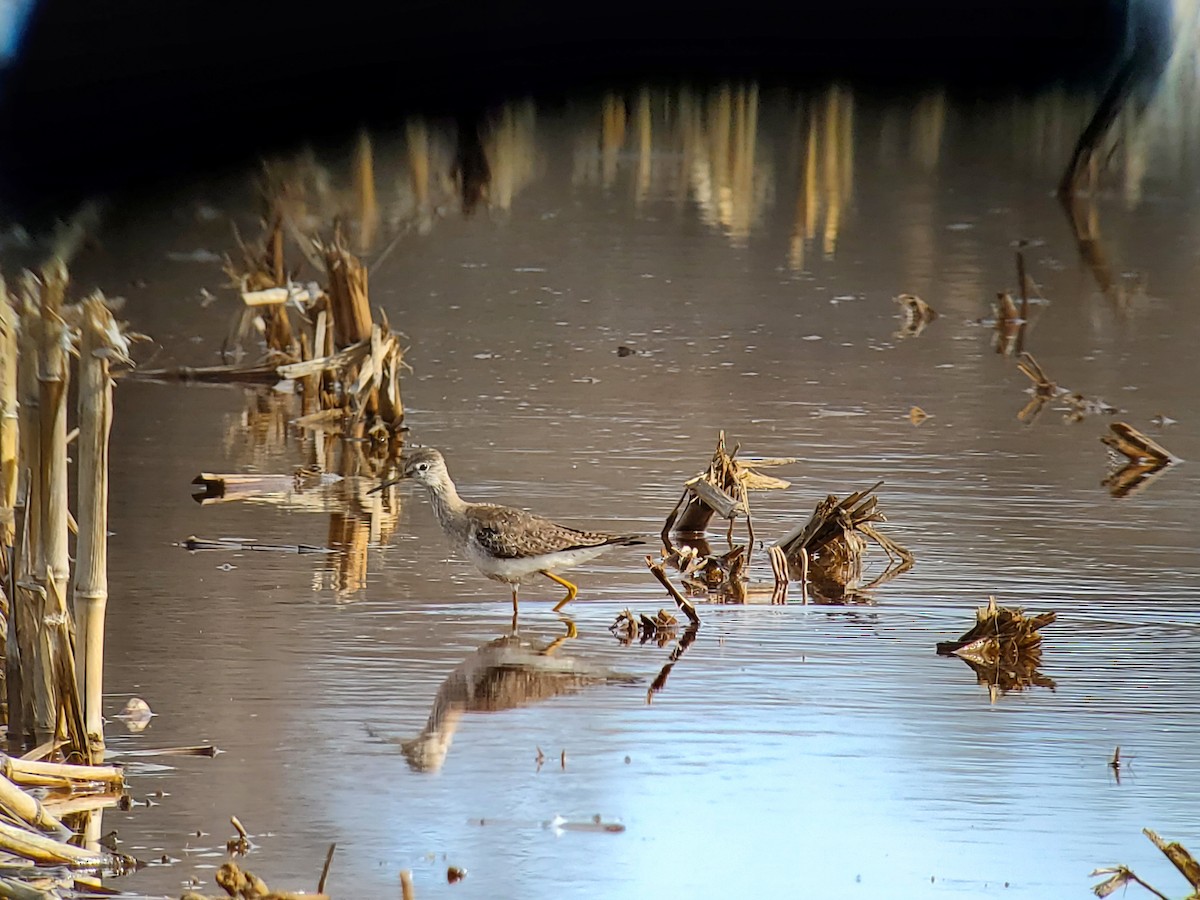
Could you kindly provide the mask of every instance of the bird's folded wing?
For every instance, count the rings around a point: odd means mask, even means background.
[[[501,507],[481,510],[472,527],[473,537],[485,551],[497,558],[514,559],[595,546],[609,542],[609,535],[579,531],[519,510]]]

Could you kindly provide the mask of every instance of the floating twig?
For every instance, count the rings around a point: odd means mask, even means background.
[[[317,888],[317,894],[324,894],[327,880],[337,844],[335,842],[330,844],[327,852]]]
[[[1125,422],[1115,422],[1110,425],[1110,433],[1101,437],[1102,443],[1131,462],[1144,463],[1155,463],[1166,465],[1177,461],[1176,457],[1147,435]]]
[[[1110,427],[1110,433],[1102,436],[1101,441],[1110,448],[1110,454],[1115,461],[1125,458],[1126,462],[1109,473],[1102,483],[1114,498],[1126,498],[1144,488],[1179,460],[1148,436],[1124,422],[1115,422]]]

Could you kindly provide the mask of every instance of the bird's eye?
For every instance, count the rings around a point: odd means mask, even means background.
[[[428,470],[429,467],[427,463],[422,463],[417,466],[418,470],[423,472]]]

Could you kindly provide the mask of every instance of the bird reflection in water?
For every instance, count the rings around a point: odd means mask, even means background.
[[[557,652],[568,638],[564,635],[543,646],[514,632],[483,644],[450,672],[437,691],[427,722],[418,737],[401,742],[401,749],[411,768],[419,771],[436,772],[442,767],[463,713],[498,712],[524,707],[561,695],[574,693],[588,687],[607,684],[634,684],[642,680],[638,676],[619,672]]]

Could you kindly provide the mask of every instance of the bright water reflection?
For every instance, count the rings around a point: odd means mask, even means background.
[[[339,842],[330,886],[337,896],[395,897],[398,870],[415,869],[419,896],[518,897],[796,896],[1084,897],[1092,867],[1122,861],[1162,887],[1173,877],[1139,832],[1144,825],[1200,849],[1199,661],[1200,491],[1189,463],[1120,502],[1103,490],[1105,416],[1071,424],[1051,409],[1030,426],[1018,421],[1028,383],[980,324],[996,291],[1014,288],[1012,241],[1033,240],[1026,260],[1047,299],[1025,344],[1058,383],[1107,400],[1144,430],[1160,412],[1180,422],[1156,435],[1183,459],[1200,457],[1196,418],[1198,185],[1184,153],[1173,168],[1163,146],[1195,147],[1195,123],[1123,148],[1114,161],[1127,188],[1095,206],[1120,302],[1076,256],[1076,236],[1050,193],[1091,103],[1059,93],[982,107],[939,93],[885,103],[839,86],[804,98],[745,85],[708,92],[635,92],[552,112],[514,103],[479,131],[487,184],[452,130],[424,122],[356,144],[347,172],[312,155],[293,164],[307,188],[292,210],[298,222],[348,212],[373,271],[372,298],[412,340],[406,396],[412,440],[444,450],[467,498],[524,504],[562,520],[654,533],[724,427],[754,455],[799,455],[790,490],[755,497],[758,534],[780,536],[829,492],[843,494],[882,479],[888,532],[916,553],[915,569],[875,592],[873,607],[704,606],[705,625],[649,705],[646,692],[672,647],[621,646],[605,629],[623,607],[651,613],[667,602],[635,552],[613,553],[579,571],[578,638],[543,654],[561,630],[535,586],[525,598],[520,639],[507,638],[508,592],[448,555],[424,498],[402,491],[384,499],[347,484],[316,500],[194,505],[186,487],[197,471],[275,471],[326,460],[313,438],[290,433],[278,402],[232,390],[124,383],[119,390],[109,677],[113,708],[139,693],[161,714],[143,735],[113,737],[115,749],[213,741],[226,753],[135,777],[134,795],[166,790],[155,806],[106,818],[136,856],[174,859],[126,882],[144,892],[175,894],[190,876],[210,881],[233,812],[257,835],[250,866],[274,885],[313,888],[328,842]],[[76,278],[111,289],[137,272],[147,285],[129,288],[128,316],[184,363],[211,363],[234,300],[201,301],[223,281],[218,269],[167,260],[166,252],[228,247],[228,216],[247,224],[251,207],[242,182],[206,184],[112,223],[101,252],[80,259]],[[933,656],[934,643],[962,632],[986,595],[1060,617],[1047,631],[1043,673],[1057,685],[992,698],[963,664]],[[339,555],[189,554],[168,545],[192,533],[340,547]],[[917,292],[942,313],[918,338],[899,339],[894,294]],[[568,661],[588,684],[533,690],[520,673]],[[556,818],[621,821],[624,833],[555,829]],[[1106,763],[1117,744],[1133,760],[1118,785]],[[445,885],[447,863],[470,870],[461,885]],[[907,417],[914,404],[931,414],[917,427]]]

